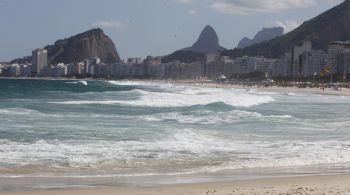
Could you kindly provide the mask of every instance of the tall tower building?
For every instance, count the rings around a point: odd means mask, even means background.
[[[32,75],[40,75],[42,69],[46,66],[48,66],[48,62],[47,58],[48,54],[47,50],[43,49],[37,49],[33,51],[32,52]]]

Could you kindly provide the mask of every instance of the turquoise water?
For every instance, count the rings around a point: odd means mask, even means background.
[[[154,177],[159,176],[178,177],[191,175],[228,173],[233,177],[235,173],[246,174],[254,174],[256,169],[265,169],[271,172],[279,170],[289,170],[296,173],[303,173],[306,167],[317,167],[317,171],[347,170],[350,164],[350,97],[345,97],[261,92],[232,89],[202,88],[166,84],[135,82],[45,80],[0,79],[0,180],[26,178],[62,177],[67,178],[121,178]],[[0,190],[10,187],[0,182]],[[94,181],[89,181],[89,185],[94,185]]]

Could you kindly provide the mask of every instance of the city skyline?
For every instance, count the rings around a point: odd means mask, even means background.
[[[43,47],[59,39],[70,37],[74,34],[93,28],[102,28],[115,43],[121,58],[136,57],[144,57],[149,54],[156,55],[166,55],[178,49],[192,45],[197,39],[202,28],[208,24],[213,26],[217,32],[222,45],[229,49],[236,47],[239,40],[244,37],[251,37],[263,27],[284,26],[289,31],[305,21],[340,3],[339,0],[328,1],[324,0],[292,1],[288,0],[280,1],[269,0],[261,1],[209,0],[200,1],[196,0],[161,0],[143,1],[137,0],[116,2],[107,0],[101,2],[89,1],[42,1],[38,0],[27,2],[2,0],[0,4],[0,23],[4,26],[3,35],[0,39],[0,61],[8,61],[18,57],[28,56],[33,49]]]

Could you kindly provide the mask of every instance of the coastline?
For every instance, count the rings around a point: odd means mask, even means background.
[[[320,88],[309,88],[287,87],[272,86],[266,87],[257,87],[256,85],[252,86],[246,86],[235,84],[221,84],[213,82],[211,83],[205,83],[193,81],[187,81],[182,82],[162,82],[165,83],[170,83],[179,86],[205,87],[212,88],[238,89],[245,90],[255,90],[259,92],[271,92],[288,93],[305,94],[324,95],[329,96],[327,95],[334,96],[350,96],[350,89],[348,88],[339,88],[339,90],[335,90],[330,88],[325,88],[324,91]],[[162,81],[157,81],[160,82]]]
[[[320,95],[343,96],[350,96],[350,88],[340,88],[337,90],[330,88],[325,88],[324,92],[321,88],[309,88],[287,87],[272,86],[266,87],[259,87],[255,85],[251,86],[246,86],[235,84],[230,84],[228,83],[222,84],[215,82],[203,82],[195,80],[181,80],[177,81],[161,80],[142,80],[138,79],[122,80],[118,80],[112,79],[108,80],[104,79],[84,78],[67,78],[61,77],[57,78],[45,77],[0,77],[0,79],[13,79],[26,80],[24,79],[31,80],[65,80],[69,81],[73,80],[82,81],[104,81],[127,82],[142,82],[147,83],[168,84],[172,84],[176,86],[189,86],[194,87],[217,88],[234,89],[251,90],[255,90],[259,92],[274,92],[285,93],[308,94]]]
[[[306,176],[286,177],[274,178],[258,179],[237,181],[189,184],[175,185],[152,187],[100,187],[88,189],[75,189],[53,190],[40,190],[17,192],[0,192],[0,195],[68,195],[72,194],[97,195],[108,195],[112,194],[133,195],[202,195],[210,194],[221,195],[248,194],[278,194],[282,195],[305,194],[317,195],[324,194],[350,194],[350,174],[338,174],[336,175],[324,175]]]

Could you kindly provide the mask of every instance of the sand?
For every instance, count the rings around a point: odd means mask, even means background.
[[[241,181],[224,182],[180,185],[143,188],[139,187],[115,187],[88,189],[77,189],[55,190],[32,191],[24,192],[0,192],[0,195],[77,195],[75,194],[84,195],[162,195],[220,195],[265,194],[290,195],[299,194],[304,195],[308,194],[313,195],[317,195],[350,194],[350,175],[345,174],[343,175],[330,175],[316,176],[294,177],[281,178],[261,179]]]
[[[337,90],[332,89],[334,88],[325,88],[324,91],[320,88],[309,88],[287,87],[279,87],[275,86],[267,87],[263,87],[251,86],[249,87],[241,85],[233,84],[228,84],[208,83],[203,83],[192,81],[194,82],[188,81],[181,81],[176,82],[170,82],[173,84],[179,86],[190,86],[197,87],[218,88],[227,88],[238,89],[242,89],[246,90],[246,89],[264,92],[269,92],[286,93],[307,94],[327,95],[336,96],[350,96],[350,89],[348,88],[340,88]]]

